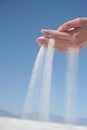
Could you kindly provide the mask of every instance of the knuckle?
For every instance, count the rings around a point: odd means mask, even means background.
[[[71,27],[70,26],[70,23],[65,23],[64,27],[67,28]]]
[[[64,31],[65,31],[70,27],[70,23],[65,23],[65,24],[61,26],[61,30]]]
[[[79,18],[76,19],[78,24],[80,24],[80,26],[83,22],[83,19],[79,17]]]
[[[46,34],[49,35],[49,31],[47,31]]]

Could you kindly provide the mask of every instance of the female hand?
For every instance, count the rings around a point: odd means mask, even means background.
[[[42,33],[46,35],[46,37],[41,37],[37,38],[37,43],[38,41],[41,46],[44,45],[46,47],[48,47],[48,41],[50,37],[56,38],[55,39],[55,44],[54,49],[60,51],[65,52],[69,49],[67,48],[74,47],[79,47],[77,48],[81,49],[87,45],[87,18],[77,18],[75,19],[65,23],[58,28],[58,30],[45,30],[47,29],[41,30]]]

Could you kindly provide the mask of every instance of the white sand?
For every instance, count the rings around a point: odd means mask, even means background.
[[[67,126],[65,125],[54,123],[45,123],[37,121],[24,120],[12,118],[8,118],[0,117],[0,130],[67,130]],[[87,130],[87,127],[76,126],[72,129],[75,130]]]

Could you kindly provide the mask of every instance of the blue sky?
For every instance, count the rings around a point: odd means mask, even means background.
[[[29,81],[33,67],[36,56],[40,48],[36,42],[36,38],[42,35],[40,31],[40,30],[44,28],[51,29],[56,29],[62,24],[65,22],[78,17],[87,17],[87,1],[85,0],[71,0],[73,1],[68,0],[64,1],[65,0],[53,0],[55,1],[47,0],[36,0],[38,1],[32,0],[0,0],[0,108],[16,113],[20,113],[23,106],[24,101],[25,97],[28,87]],[[62,53],[55,51],[54,61],[53,66],[52,87],[51,106],[51,112],[52,112],[59,115],[63,115],[64,113],[64,103],[65,83],[66,61],[66,53]],[[78,74],[77,96],[76,107],[76,113],[77,117],[86,117],[87,119],[87,75],[87,59],[87,47],[80,52]]]

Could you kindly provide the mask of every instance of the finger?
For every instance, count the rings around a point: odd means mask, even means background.
[[[61,40],[60,40],[56,42],[55,41],[54,48],[56,47],[57,48],[65,48],[73,46],[69,43],[61,42]],[[48,45],[48,41],[46,40],[42,40],[38,42],[40,43],[38,44],[43,45]]]
[[[40,37],[39,39],[38,37],[36,41],[42,44],[48,44],[48,40],[50,39],[44,37]]]
[[[65,45],[63,44],[55,44],[53,48],[55,50],[62,52],[66,52],[68,47],[68,45],[67,47],[65,43]],[[48,43],[42,41],[38,44],[41,46],[45,46],[44,47],[48,48]]]
[[[69,40],[57,39],[55,39],[55,44],[54,45],[55,47],[59,48],[62,47],[60,48],[68,47],[72,47],[73,45]],[[48,46],[49,41],[48,43],[49,39],[48,38],[42,37],[40,38],[39,38],[38,42],[42,45],[47,44]]]
[[[67,48],[57,47],[59,46],[54,46],[53,49],[58,51],[61,52],[66,52],[67,50]],[[38,44],[41,46],[45,46],[43,47],[48,48],[48,44],[40,43]]]
[[[80,27],[85,23],[87,23],[87,18],[77,18],[75,19],[65,23],[58,28],[58,31],[64,32],[69,30],[71,28],[75,28]]]
[[[86,45],[84,44],[80,44],[79,47],[80,50],[86,47]]]
[[[63,32],[59,32],[56,30],[48,30],[42,29],[41,32],[45,34],[49,37],[57,38],[64,39],[70,39],[70,35],[67,33]]]
[[[42,42],[39,42],[39,45],[43,46],[41,45],[45,46],[48,46],[48,43],[44,42],[40,41]]]
[[[45,41],[43,42],[48,42],[49,38],[48,40],[48,37],[45,37],[43,36],[36,39],[37,42]]]

